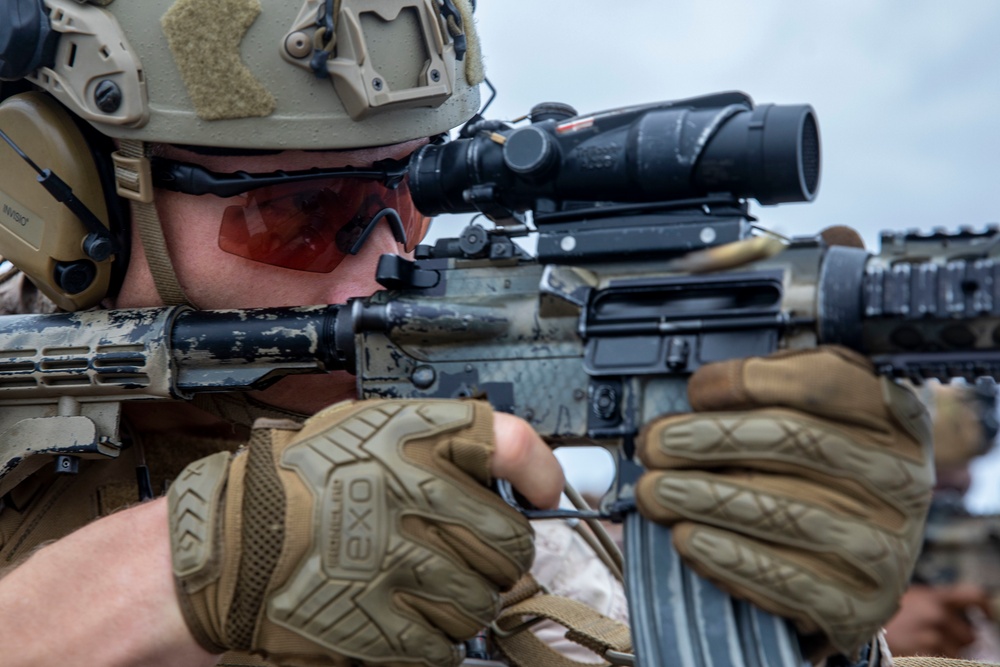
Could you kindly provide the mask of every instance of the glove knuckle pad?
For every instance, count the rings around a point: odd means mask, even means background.
[[[455,617],[455,613],[415,613],[412,605],[396,605],[397,595],[415,596],[428,604],[460,609],[459,616],[473,621],[451,621],[451,631],[490,616],[496,607],[495,587],[452,549],[438,549],[425,531],[401,530],[410,517],[424,517],[428,523],[443,522],[460,526],[482,543],[481,550],[491,550],[487,543],[494,539],[507,544],[512,554],[492,552],[522,565],[531,548],[528,527],[470,497],[464,487],[478,484],[454,466],[437,467],[431,455],[409,455],[409,444],[420,440],[423,452],[434,450],[434,441],[472,425],[475,414],[471,404],[456,402],[371,401],[358,403],[329,416],[319,429],[308,424],[281,455],[281,467],[297,474],[315,499],[312,521],[314,540],[290,578],[270,599],[267,615],[272,621],[335,651],[363,659],[384,659],[396,656],[421,656],[430,664],[450,664],[457,658],[453,647],[433,621]],[[428,591],[447,592],[447,600],[427,602]]]
[[[185,468],[170,489],[168,495],[169,518],[171,533],[174,573],[186,590],[195,590],[218,575],[218,564],[215,552],[218,515],[214,510],[223,491],[230,456],[228,452],[221,452],[194,462]]]
[[[643,442],[645,462],[652,467],[683,468],[695,465],[719,467],[736,465],[749,468],[770,469],[783,465],[808,468],[820,475],[867,481],[871,491],[895,505],[906,507],[923,498],[930,482],[926,461],[909,459],[872,443],[859,441],[859,437],[831,423],[785,410],[758,410],[750,412],[705,414],[674,418],[662,428],[651,429],[649,438]]]

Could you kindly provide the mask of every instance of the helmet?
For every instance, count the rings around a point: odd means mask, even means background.
[[[110,233],[58,201],[35,182],[40,176],[11,146],[0,142],[0,159],[5,166],[0,182],[0,253],[24,271],[59,307],[69,310],[89,307],[114,290],[124,268],[123,198],[132,203],[133,218],[155,216],[146,157],[149,142],[243,150],[344,149],[385,145],[443,133],[471,118],[478,110],[483,68],[468,0],[0,0],[0,82],[0,128],[39,168],[52,170]]]

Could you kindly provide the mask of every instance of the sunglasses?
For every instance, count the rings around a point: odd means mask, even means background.
[[[255,261],[284,268],[321,273],[331,272],[349,255],[356,255],[379,222],[386,220],[396,240],[410,252],[425,234],[431,220],[416,209],[410,196],[406,179],[408,160],[385,159],[366,168],[342,167],[251,174],[247,172],[217,173],[195,164],[153,156],[150,160],[153,184],[167,190],[194,195],[210,194],[234,200],[223,212],[219,234],[219,247],[225,252]]]

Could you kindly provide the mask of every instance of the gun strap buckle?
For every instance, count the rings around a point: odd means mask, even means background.
[[[489,628],[495,636],[502,639],[506,639],[514,636],[526,630],[540,622],[546,620],[544,616],[535,616],[507,629],[501,628],[496,621],[490,623]]]
[[[551,620],[567,628],[566,638],[588,649],[614,666],[630,667],[634,665],[629,627],[602,614],[580,602],[545,591],[539,595],[541,587],[528,575],[517,583],[511,591],[505,595],[505,605],[498,618],[490,625],[496,644],[513,665],[520,667],[535,667],[540,664],[546,667],[578,667],[580,663],[570,660],[556,652],[531,633],[523,632],[544,620]]]
[[[131,154],[123,149],[115,150],[111,155],[115,171],[116,193],[121,197],[145,204],[152,202],[153,194],[153,189],[150,163],[148,157],[142,154],[138,155]]]

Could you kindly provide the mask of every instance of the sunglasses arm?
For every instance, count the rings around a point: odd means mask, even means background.
[[[398,160],[381,160],[369,168],[348,167],[325,169],[317,168],[299,171],[278,171],[267,173],[251,173],[244,171],[225,173],[214,172],[199,165],[162,158],[152,158],[151,165],[154,185],[167,190],[194,195],[212,194],[221,197],[237,196],[255,188],[305,181],[334,178],[353,178],[382,181],[389,189],[396,189],[408,172],[407,162]]]
[[[387,207],[376,213],[364,228],[352,246],[346,251],[353,255],[357,255],[379,222],[384,218],[390,226],[395,240],[400,244],[407,246],[407,236],[401,219],[398,213],[395,209]]]

